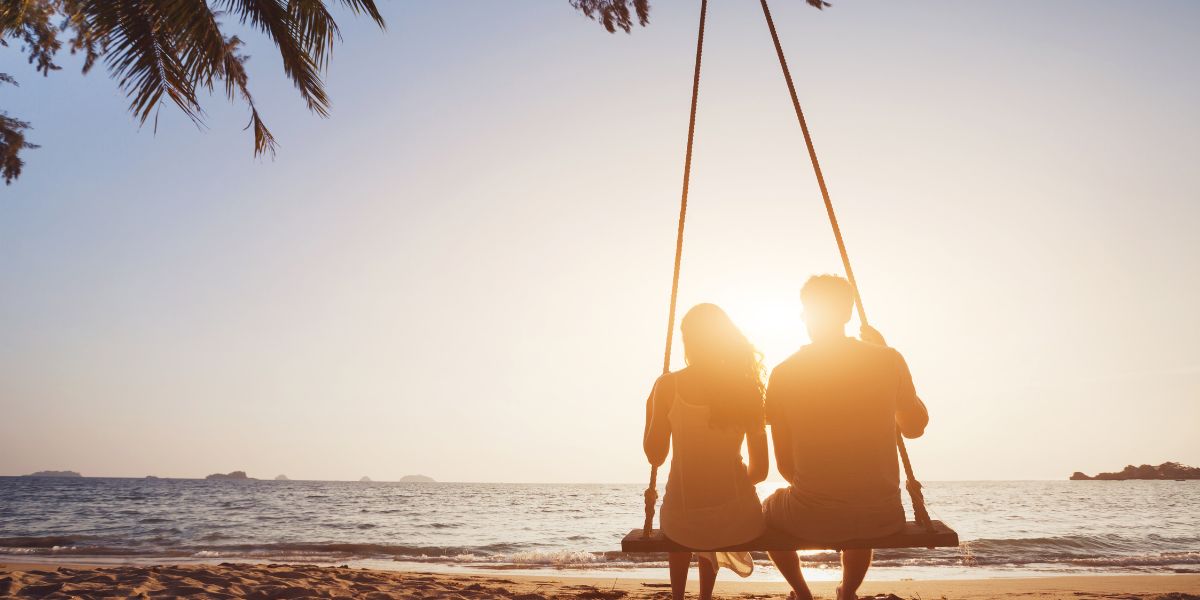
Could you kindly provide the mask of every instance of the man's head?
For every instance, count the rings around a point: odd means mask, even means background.
[[[844,334],[844,326],[850,319],[854,303],[854,292],[850,284],[845,278],[835,275],[826,274],[814,276],[808,279],[801,289],[800,296],[804,311],[804,318],[811,337],[815,338],[834,331]]]

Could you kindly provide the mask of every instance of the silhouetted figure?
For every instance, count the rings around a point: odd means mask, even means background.
[[[845,336],[845,327],[851,315],[855,295],[848,281],[835,275],[812,276],[800,291],[805,321],[812,341],[778,366],[772,373],[765,402],[779,471],[791,486],[779,490],[763,503],[768,526],[801,538],[834,541],[885,536],[899,530],[904,524],[895,436],[897,425],[905,437],[914,438],[922,435],[929,418],[925,407],[917,396],[906,363],[899,353],[887,346],[878,331],[864,325],[861,341]],[[872,549],[842,551],[843,576],[837,600],[853,599],[872,561]],[[796,552],[784,551],[768,553],[800,600],[811,600]]]
[[[672,463],[660,515],[661,529],[666,537],[689,548],[717,548],[750,541],[763,533],[765,526],[760,501],[753,485],[766,479],[769,463],[764,418],[761,356],[721,309],[711,304],[698,304],[683,317],[681,328],[687,368],[659,377],[648,400],[644,450],[651,464],[662,465],[673,443]],[[701,600],[711,598],[718,566],[726,566],[746,577],[753,569],[749,553],[699,552]],[[683,598],[692,552],[671,552],[669,556],[672,596],[677,600]],[[749,466],[743,463],[741,449],[744,440],[748,443]]]

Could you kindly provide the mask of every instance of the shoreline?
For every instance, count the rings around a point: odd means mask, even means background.
[[[544,578],[586,580],[667,581],[666,561],[635,566],[590,567],[586,565],[526,564],[427,561],[386,558],[361,558],[293,555],[255,556],[155,556],[44,554],[0,554],[0,572],[20,566],[24,570],[63,567],[85,569],[125,567],[137,568],[159,566],[199,567],[226,564],[249,565],[285,564],[327,567],[338,566],[375,571],[397,573],[421,572],[444,576]],[[875,566],[871,568],[869,579],[881,582],[938,581],[944,582],[1066,579],[1112,577],[1200,576],[1200,569],[1144,569],[1130,568],[1118,570],[1056,568],[1050,565],[995,567],[961,566]],[[743,579],[725,569],[718,573],[718,582],[750,584],[783,583],[783,578],[769,562],[756,560],[753,574]],[[808,582],[832,582],[840,578],[840,567],[835,564],[804,562],[803,571]],[[697,573],[694,568],[689,574],[695,579]]]
[[[390,572],[420,572],[442,576],[484,577],[563,578],[592,581],[667,581],[666,562],[637,565],[590,566],[581,564],[561,565],[551,564],[463,563],[385,558],[315,557],[298,554],[279,554],[275,556],[165,556],[132,557],[125,554],[17,554],[0,553],[0,572],[19,568],[23,570],[64,568],[73,569],[144,568],[151,566],[211,566],[225,564],[248,565],[280,564],[326,566],[347,566],[351,569]],[[971,566],[875,566],[871,568],[869,580],[882,582],[935,581],[953,582],[979,581],[1046,580],[1056,578],[1193,576],[1200,577],[1200,570],[1188,569],[1169,570],[1131,569],[1114,570],[1094,569],[1057,569],[1047,565],[1010,566],[1002,569]],[[765,584],[785,582],[774,565],[755,559],[755,573],[743,579],[724,569],[717,574],[720,582]],[[832,582],[838,580],[841,571],[838,565],[804,563],[804,577],[810,582]],[[689,575],[697,577],[693,568]]]
[[[301,590],[324,597],[459,597],[467,599],[498,598],[532,600],[543,598],[655,599],[668,589],[665,568],[660,577],[643,579],[574,576],[555,571],[540,575],[515,574],[503,571],[483,574],[445,573],[423,570],[390,570],[309,564],[249,563],[191,563],[148,566],[0,561],[0,595],[88,594],[101,592],[168,597],[195,595],[207,597],[300,597]],[[1120,597],[1131,600],[1200,600],[1200,574],[1157,574],[1149,575],[1082,575],[988,579],[887,581],[867,579],[859,595],[894,594],[903,598],[949,598],[971,600],[1002,597],[1045,600],[1069,597],[1079,599]],[[734,580],[719,580],[716,596],[784,597],[789,589],[784,582]],[[817,597],[831,597],[836,581],[813,581],[810,586]],[[688,590],[695,593],[696,585],[693,579]]]

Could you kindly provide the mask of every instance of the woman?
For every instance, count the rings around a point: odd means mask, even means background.
[[[662,465],[673,443],[674,451],[660,518],[661,530],[667,538],[692,549],[722,548],[759,537],[764,528],[760,501],[753,485],[766,479],[769,463],[763,413],[764,384],[760,355],[722,309],[712,304],[700,304],[689,310],[680,323],[687,368],[659,377],[648,401],[643,448],[651,464]],[[754,568],[748,553],[699,552],[699,566],[702,600],[711,598],[718,566],[727,566],[745,578]],[[673,599],[682,600],[692,553],[675,551],[668,556]],[[743,464],[741,451],[744,439],[749,448],[749,466]]]

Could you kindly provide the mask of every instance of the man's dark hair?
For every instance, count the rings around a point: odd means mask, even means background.
[[[824,274],[810,277],[803,286],[800,293],[800,297],[806,312],[813,317],[823,320],[838,320],[843,323],[849,320],[854,303],[854,294],[853,289],[848,280],[838,275]]]

